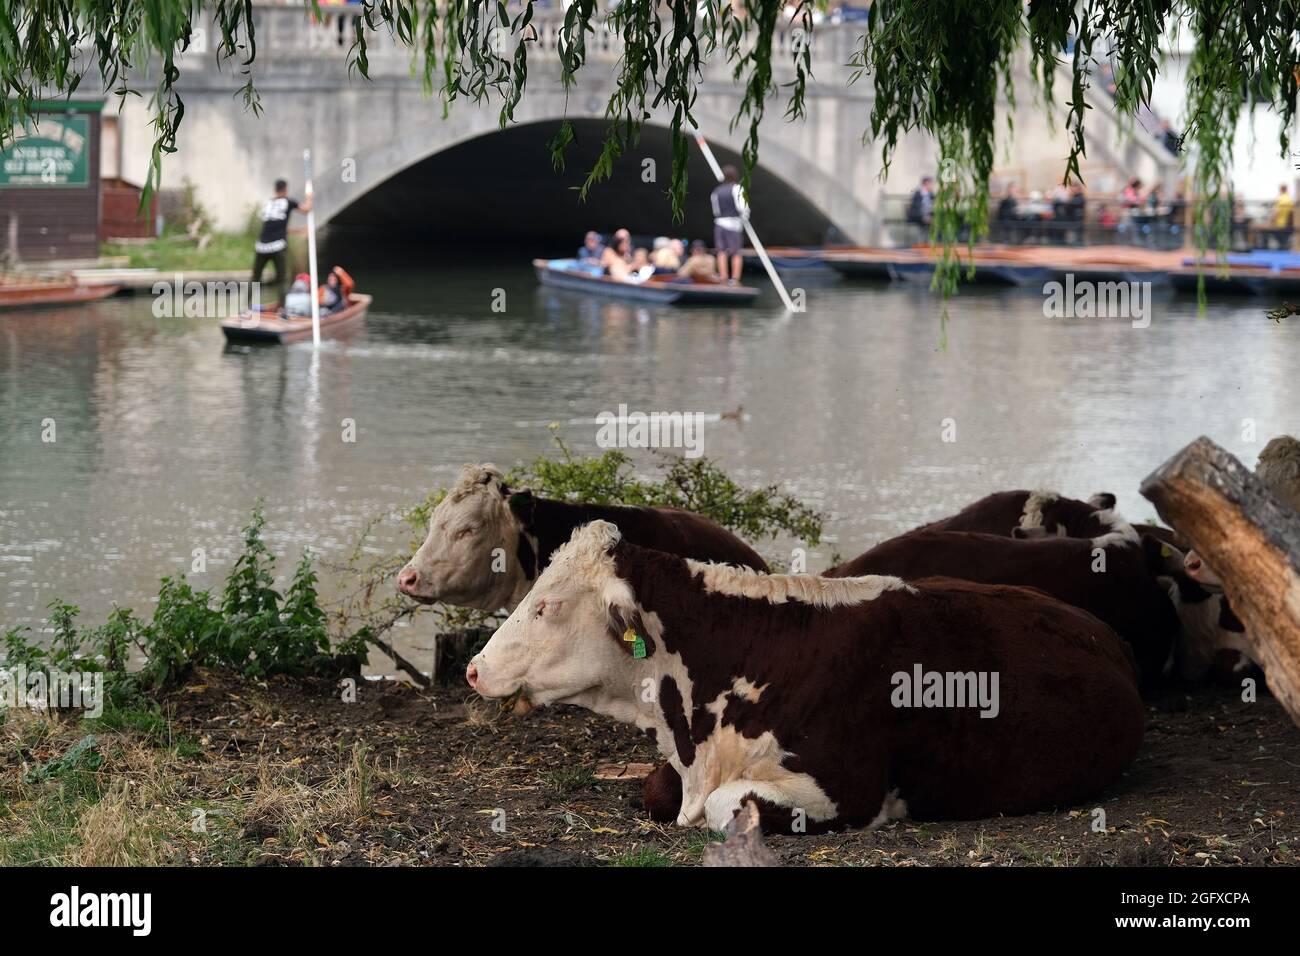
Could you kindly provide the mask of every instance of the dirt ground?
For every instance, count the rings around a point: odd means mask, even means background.
[[[334,685],[281,680],[256,685],[207,672],[164,701],[172,744],[156,759],[128,739],[102,739],[100,802],[76,819],[65,849],[41,850],[55,861],[247,865],[540,865],[695,865],[710,835],[652,823],[642,809],[639,779],[601,779],[623,765],[656,763],[656,751],[633,729],[575,708],[557,707],[511,716],[457,688],[424,693],[402,683],[361,681],[355,703],[344,703]],[[953,824],[902,821],[875,832],[767,838],[780,860],[791,865],[1255,865],[1300,863],[1300,733],[1270,695],[1248,704],[1227,689],[1199,688],[1194,694],[1170,693],[1149,706],[1146,739],[1139,758],[1120,784],[1091,803],[1050,813]],[[22,752],[25,767],[56,753],[82,732],[36,734]],[[14,820],[49,806],[52,783],[18,787]],[[1105,810],[1105,832],[1094,831],[1094,807]],[[11,756],[0,773],[18,771]]]
[[[324,828],[328,863],[423,863],[470,865],[538,860],[641,865],[697,863],[708,835],[652,823],[642,810],[639,780],[598,780],[615,765],[657,762],[656,751],[633,729],[575,708],[556,707],[508,717],[459,689],[424,695],[403,684],[362,682],[356,703],[342,704],[334,688],[275,681],[264,688],[235,687],[213,680],[172,697],[176,727],[199,739],[204,759],[218,766],[264,757],[299,761],[306,772],[327,779],[361,747],[376,772],[372,798],[365,816]],[[870,865],[1111,864],[1143,865],[1296,864],[1300,850],[1300,732],[1267,693],[1253,704],[1224,689],[1204,688],[1194,694],[1170,693],[1151,705],[1142,753],[1122,782],[1092,804],[1050,813],[956,824],[900,822],[873,833],[769,838],[768,843],[785,863]],[[251,863],[288,862],[267,826],[240,833]],[[1106,832],[1094,832],[1094,806],[1105,810]]]

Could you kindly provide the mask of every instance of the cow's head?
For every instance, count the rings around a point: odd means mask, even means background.
[[[457,483],[431,513],[427,538],[397,576],[398,591],[424,603],[442,602],[491,612],[513,604],[516,592],[527,579],[519,558],[521,526],[510,505],[511,492],[499,471],[491,465],[465,465]]]
[[[1091,497],[1086,503],[1067,498],[1050,491],[1035,491],[1027,499],[1019,525],[1012,529],[1012,536],[1021,539],[1034,539],[1048,537],[1096,538],[1115,530],[1115,523],[1124,520],[1113,510],[1117,501],[1113,494],[1102,492]]]
[[[534,704],[578,701],[592,707],[630,666],[632,659],[650,657],[654,652],[654,642],[641,619],[628,583],[617,576],[612,552],[621,537],[615,524],[598,520],[576,530],[568,543],[559,548],[526,597],[468,666],[466,676],[471,686],[486,698],[503,698],[523,690]]]

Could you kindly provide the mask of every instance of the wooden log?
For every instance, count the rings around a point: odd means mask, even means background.
[[[780,865],[774,854],[762,842],[759,811],[756,804],[748,799],[726,828],[727,839],[721,844],[711,844],[704,849],[703,866],[714,867],[771,867]]]
[[[1265,671],[1268,686],[1300,727],[1300,514],[1277,499],[1260,479],[1226,451],[1203,435],[1177,453],[1144,480],[1140,492],[1154,503],[1161,517],[1185,538],[1220,579],[1234,612],[1246,627],[1246,636]]]

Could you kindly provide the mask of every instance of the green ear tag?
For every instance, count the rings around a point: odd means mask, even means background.
[[[635,659],[643,659],[647,657],[647,648],[643,637],[637,635],[633,643],[632,650],[632,657]]]

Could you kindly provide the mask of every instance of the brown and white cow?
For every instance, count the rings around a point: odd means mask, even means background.
[[[1091,613],[1107,623],[1132,647],[1144,684],[1154,683],[1165,673],[1179,629],[1179,618],[1167,592],[1148,567],[1146,554],[1133,527],[1113,516],[1112,530],[1095,538],[1047,537],[1027,541],[970,532],[918,531],[896,537],[824,573],[829,577],[850,577],[868,574],[892,574],[909,581],[938,575],[985,583],[1033,587]]]
[[[510,489],[499,471],[491,465],[464,465],[457,483],[433,511],[426,540],[398,575],[398,590],[423,603],[439,602],[491,611],[516,608],[559,547],[568,540],[576,528],[596,519],[616,523],[628,541],[662,551],[707,561],[730,563],[767,571],[764,560],[740,538],[703,516],[675,508],[610,506],[557,501]],[[644,805],[652,818],[661,822],[673,819],[680,797],[680,782],[670,766],[664,764],[646,778],[643,788]]]
[[[597,505],[540,498],[527,491],[512,491],[497,468],[486,464],[463,466],[458,482],[432,512],[426,540],[398,574],[397,585],[400,592],[424,603],[440,602],[488,611],[516,607],[555,552],[578,527],[596,519],[615,522],[631,542],[682,556],[767,570],[764,560],[742,540],[706,517],[676,508]]]
[[[1115,495],[1100,492],[1087,501],[1068,498],[1050,490],[1015,490],[993,493],[967,506],[955,514],[919,527],[914,531],[963,531],[1026,538],[1052,536],[1067,537],[1096,537],[1111,529],[1110,511],[1115,506]]]
[[[1148,564],[1167,587],[1180,619],[1181,629],[1174,656],[1173,672],[1186,681],[1200,681],[1209,677],[1226,682],[1234,681],[1257,665],[1242,623],[1233,612],[1224,593],[1204,586],[1190,575],[1185,567],[1188,556],[1179,547],[1178,539],[1165,529],[1158,529],[1159,533],[1142,534],[1143,545],[1148,554]]]
[[[630,545],[609,522],[596,522],[576,532],[466,671],[470,684],[485,698],[503,698],[523,690],[537,703],[574,703],[653,732],[659,747],[682,778],[679,823],[721,829],[748,798],[758,801],[765,829],[792,833],[880,825],[893,818],[973,819],[1075,804],[1115,782],[1139,749],[1144,719],[1129,648],[1097,618],[1032,590],[934,578],[906,584],[894,576],[830,579],[804,575],[773,575],[688,560]]]

